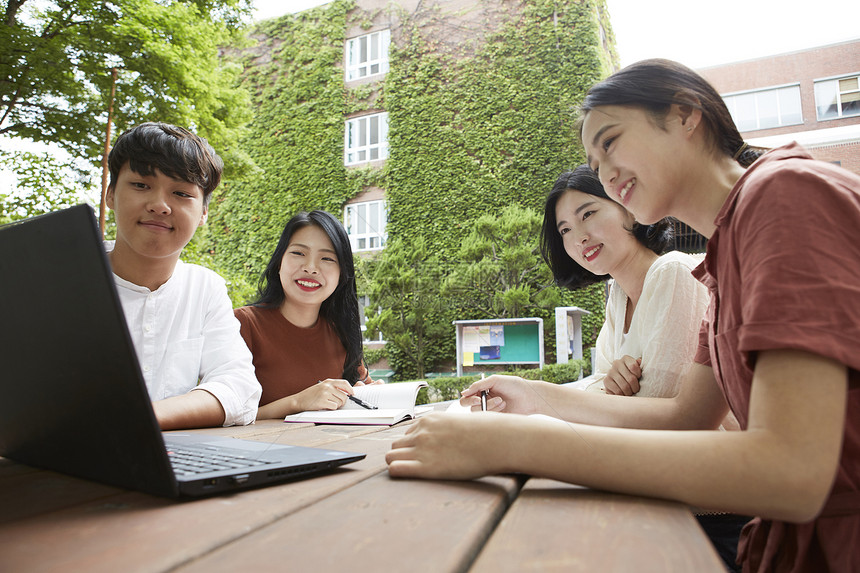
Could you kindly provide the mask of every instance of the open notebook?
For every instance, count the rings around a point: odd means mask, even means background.
[[[433,406],[416,406],[415,403],[419,389],[429,385],[423,381],[383,384],[373,384],[354,388],[355,396],[369,405],[376,406],[378,409],[367,409],[349,400],[342,408],[335,410],[308,411],[286,416],[285,422],[304,422],[322,424],[381,425],[392,425],[407,419],[414,418],[432,410]]]

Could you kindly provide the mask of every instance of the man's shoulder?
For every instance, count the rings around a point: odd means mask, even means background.
[[[202,266],[179,261],[170,280],[164,287],[163,296],[176,301],[180,305],[197,309],[201,312],[205,309],[216,309],[232,313],[232,304],[229,298],[226,282],[218,273]]]
[[[192,263],[188,263],[178,260],[174,272],[175,276],[180,277],[182,281],[192,283],[201,284],[210,284],[220,286],[226,286],[226,280],[218,273],[204,266]]]

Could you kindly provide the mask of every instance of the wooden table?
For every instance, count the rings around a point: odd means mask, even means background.
[[[442,572],[553,571],[724,572],[719,558],[687,507],[676,503],[600,492],[549,480],[501,475],[468,482],[391,479],[383,457],[406,427],[317,426],[267,421],[246,427],[204,430],[211,433],[287,444],[326,447],[366,453],[366,459],[317,477],[231,494],[189,501],[168,500],[36,469],[0,458],[0,572],[123,572],[146,571],[213,572],[226,571],[413,571]]]

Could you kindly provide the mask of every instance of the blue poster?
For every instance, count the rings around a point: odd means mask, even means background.
[[[492,346],[480,346],[480,360],[491,360],[500,358],[501,350],[500,346],[496,345]]]

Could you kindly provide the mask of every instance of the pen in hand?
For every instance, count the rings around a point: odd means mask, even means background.
[[[379,408],[369,404],[358,398],[353,395],[348,395],[347,398],[360,406],[364,408],[373,410]]]
[[[481,393],[481,411],[486,411],[487,409],[487,399],[489,392],[488,390],[482,390]],[[481,373],[481,378],[479,379],[483,380],[485,377],[484,373]]]

